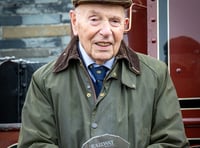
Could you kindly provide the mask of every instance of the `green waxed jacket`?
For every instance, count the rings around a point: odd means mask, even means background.
[[[82,144],[92,137],[104,134],[111,134],[120,136],[130,143],[130,148],[185,148],[189,147],[188,142],[185,136],[179,105],[174,87],[170,78],[166,65],[148,56],[136,53],[126,47],[123,41],[112,69],[106,77],[104,81],[104,86],[98,98],[96,98],[93,84],[86,69],[80,59],[77,48],[76,40],[72,40],[68,47],[57,60],[50,63],[42,67],[34,73],[27,95],[22,114],[22,124],[18,147],[23,148],[33,147],[34,148],[81,148]]]

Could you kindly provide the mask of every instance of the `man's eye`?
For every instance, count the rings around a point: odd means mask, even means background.
[[[93,25],[98,25],[100,21],[101,20],[97,17],[93,17],[89,18],[90,23]]]
[[[115,19],[113,19],[112,22],[116,23],[120,23],[120,21]]]
[[[96,17],[92,17],[91,16],[90,21],[98,21],[98,18]]]
[[[116,27],[121,25],[121,21],[118,19],[111,19],[110,21],[111,25],[116,26]]]

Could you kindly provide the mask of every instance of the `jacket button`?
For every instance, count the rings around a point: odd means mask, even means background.
[[[105,93],[100,93],[100,96],[103,97],[105,96]]]
[[[115,71],[113,74],[113,77],[116,77],[117,75],[117,73]]]
[[[88,98],[91,97],[91,93],[87,93],[87,96]]]
[[[96,123],[92,123],[91,126],[94,130],[95,129],[98,127],[98,124]]]

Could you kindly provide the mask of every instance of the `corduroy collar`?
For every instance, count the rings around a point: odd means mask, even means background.
[[[63,52],[58,58],[54,66],[54,71],[55,73],[59,73],[59,72],[64,70],[68,67],[71,60],[76,60],[80,61],[81,59],[78,50],[78,37],[74,36],[70,42],[67,47]],[[116,61],[117,60],[123,59],[127,61],[130,70],[137,74],[141,74],[140,73],[139,59],[138,56],[132,49],[128,48],[124,42],[125,41],[122,41],[119,52],[118,53],[116,57]]]

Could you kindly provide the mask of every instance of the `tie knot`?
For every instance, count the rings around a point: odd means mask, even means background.
[[[108,68],[104,66],[102,66],[94,67],[94,65],[90,65],[89,68],[91,72],[95,78],[97,80],[101,80],[101,82],[104,78],[108,70]]]

